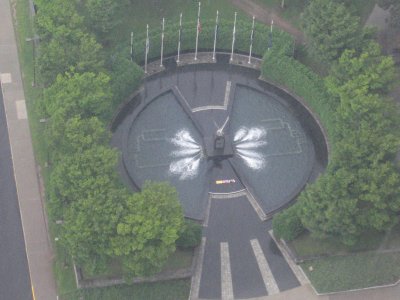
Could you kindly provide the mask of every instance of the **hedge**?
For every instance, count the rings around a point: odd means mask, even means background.
[[[251,27],[252,23],[239,20],[236,25],[235,46],[235,52],[244,53],[249,53]],[[164,57],[176,55],[179,37],[179,23],[166,23],[164,35]],[[269,36],[270,28],[262,24],[257,23],[255,26],[252,51],[255,56],[262,57],[269,44]],[[278,29],[274,29],[272,34],[273,48],[282,53],[290,56],[293,52],[294,40],[289,34]],[[233,23],[221,19],[219,26],[216,51],[231,51]],[[194,51],[195,46],[197,22],[186,22],[182,24],[181,45],[181,52]],[[215,21],[211,21],[202,23],[198,46],[199,51],[209,51],[213,49],[214,41]],[[160,57],[161,37],[161,30],[158,28],[149,31],[149,48],[148,61],[153,60]],[[145,56],[146,34],[145,29],[144,32],[134,38],[133,45],[134,60],[139,64],[143,64]],[[125,45],[125,53],[129,53],[129,45]]]
[[[294,205],[289,208],[275,215],[272,222],[274,234],[277,238],[287,240],[285,241],[290,241],[294,239],[298,236],[305,231],[305,229],[298,215],[298,205]]]
[[[335,123],[335,112],[338,104],[337,100],[328,93],[325,87],[323,78],[321,78],[295,59],[273,49],[273,51],[267,51],[264,56],[261,71],[263,77],[279,85],[287,87],[290,91],[304,99],[304,100],[315,113],[323,120],[323,124],[327,131],[329,138],[334,137]]]

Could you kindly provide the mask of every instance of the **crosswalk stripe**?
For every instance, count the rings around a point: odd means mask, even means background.
[[[199,298],[200,283],[204,258],[204,254],[206,241],[206,237],[202,237],[198,257],[198,259],[196,263],[196,269],[191,281],[191,288],[189,298],[190,300],[194,300]]]
[[[233,298],[233,292],[232,277],[230,265],[229,247],[228,243],[224,242],[223,242],[221,243],[220,243],[221,265],[221,296],[222,300],[232,300]]]
[[[268,263],[264,255],[260,245],[257,239],[251,239],[250,242],[253,249],[254,254],[256,258],[258,266],[260,270],[266,289],[267,289],[268,295],[272,295],[280,293],[279,288],[271,271]]]

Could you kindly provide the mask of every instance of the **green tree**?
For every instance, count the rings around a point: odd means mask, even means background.
[[[396,29],[400,29],[400,3],[397,3],[393,5],[390,10],[390,14],[391,14],[389,23],[391,27],[392,27]]]
[[[89,73],[67,73],[63,75],[59,75],[53,85],[44,90],[43,108],[46,116],[52,117],[55,112],[60,109],[64,109],[68,112],[67,119],[77,115],[81,116],[83,118],[94,116],[103,117],[110,111],[111,105],[111,99],[112,97],[109,82],[110,78],[106,74],[102,73],[97,74],[88,72]]]
[[[369,42],[360,54],[353,50],[345,50],[336,64],[331,68],[330,73],[326,80],[326,84],[330,92],[344,98],[351,98],[360,95],[387,93],[389,90],[395,78],[395,71],[393,59],[391,57],[382,55],[380,47],[376,42]]]
[[[124,57],[120,55],[118,55],[109,63],[108,68],[110,71],[111,83],[110,81],[114,102],[115,107],[122,102],[140,86],[142,77],[144,73],[142,68],[135,63]]]
[[[86,33],[82,18],[78,14],[75,7],[75,2],[62,0],[49,1],[39,0],[37,4],[39,8],[38,13],[35,18],[36,26],[41,39],[40,48],[37,60],[38,68],[42,80],[45,85],[51,84],[58,74],[62,74],[72,68],[77,72],[91,71],[96,72],[102,69],[103,65],[100,52],[101,47],[91,35]]]
[[[356,176],[351,172],[343,168],[330,172],[328,172],[320,177],[315,183],[307,187],[301,194],[299,198],[300,209],[299,210],[299,215],[303,224],[312,234],[318,238],[332,237],[333,236],[341,238],[344,243],[351,244],[355,242],[360,231],[355,221],[355,217],[358,213],[357,200],[349,193],[349,189],[356,181]]]
[[[85,0],[85,6],[88,16],[88,24],[91,29],[95,32],[101,35],[103,35],[108,32],[117,25],[117,21],[115,17],[115,12],[118,7],[119,1],[109,0]]]
[[[359,47],[363,35],[359,18],[350,14],[345,6],[334,2],[330,0],[314,0],[309,3],[303,15],[303,25],[305,33],[309,41],[309,48],[311,52],[323,61],[330,62],[338,58],[345,49],[350,48],[350,49]]]
[[[165,183],[146,183],[140,193],[136,193],[127,198],[126,205],[123,216],[118,223],[116,235],[112,238],[113,251],[115,255],[122,257],[124,265],[129,274],[133,276],[138,276],[149,275],[160,271],[167,258],[175,251],[175,243],[183,229],[184,221],[182,209],[178,200],[177,190]]]
[[[41,43],[39,54],[37,60],[38,67],[43,83],[47,86],[51,84],[59,74],[63,74],[71,70],[75,72],[98,72],[103,69],[104,63],[101,58],[101,47],[92,36],[79,30],[73,30],[75,31],[60,32],[55,35],[50,41]]]
[[[89,271],[104,270],[112,252],[111,243],[111,239],[115,233],[115,228],[118,221],[123,212],[122,200],[127,197],[125,190],[114,186],[104,186],[101,190],[86,197],[82,197],[76,202],[70,204],[66,209],[64,216],[64,221],[61,233],[60,241],[74,259],[76,263],[86,267]]]
[[[74,31],[83,29],[83,18],[77,13],[74,1],[58,0],[47,1],[45,0],[34,1],[38,8],[37,14],[35,16],[35,22],[38,33],[42,41],[47,42],[58,35],[68,36]]]
[[[52,211],[55,216],[62,218],[64,210],[72,203],[77,202],[81,199],[85,199],[106,193],[109,188],[111,189],[117,181],[115,169],[118,159],[118,155],[116,151],[106,146],[100,146],[94,145],[89,149],[60,157],[51,174],[49,185],[50,207],[53,207]]]

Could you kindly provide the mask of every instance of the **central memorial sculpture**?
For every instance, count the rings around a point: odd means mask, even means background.
[[[203,219],[210,195],[215,194],[247,193],[254,199],[265,215],[269,215],[288,204],[302,189],[306,183],[322,170],[326,162],[326,148],[323,136],[316,122],[305,108],[292,96],[258,79],[259,72],[239,67],[213,64],[179,67],[147,78],[143,91],[136,95],[119,113],[114,124],[113,144],[122,150],[121,173],[127,184],[138,190],[146,180],[167,181],[176,187],[186,216],[195,219]]]

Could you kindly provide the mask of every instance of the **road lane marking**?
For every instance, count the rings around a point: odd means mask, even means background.
[[[233,292],[232,277],[230,264],[229,247],[228,243],[224,242],[220,243],[221,265],[221,299],[224,300],[230,300],[234,299],[233,296]]]
[[[202,237],[200,248],[198,256],[198,259],[196,263],[196,269],[191,281],[191,288],[189,298],[190,300],[194,300],[199,298],[200,282],[202,273],[202,269],[204,258],[205,245],[206,241],[206,237]]]
[[[257,239],[251,239],[250,242],[253,249],[254,254],[256,258],[257,262],[259,268],[266,288],[268,293],[268,295],[272,295],[277,294],[280,292],[279,288],[271,271],[268,263],[266,259],[259,243]]]

